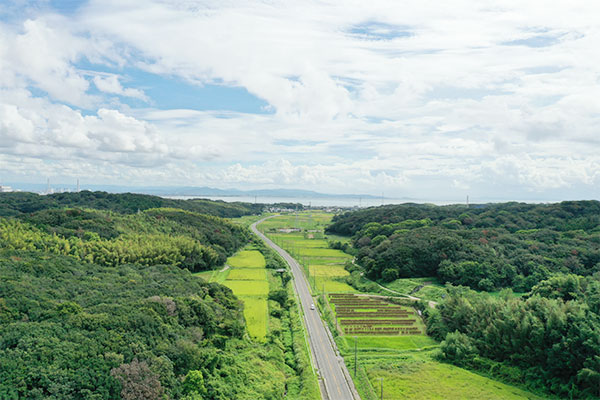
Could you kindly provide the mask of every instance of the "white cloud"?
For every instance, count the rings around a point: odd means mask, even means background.
[[[597,186],[600,77],[598,52],[600,5],[581,0],[548,4],[540,0],[503,2],[455,0],[443,3],[375,1],[368,2],[314,1],[301,2],[146,1],[93,0],[70,17],[42,13],[18,24],[0,24],[0,145],[7,150],[6,157],[32,157],[72,166],[73,161],[99,166],[98,177],[109,177],[112,165],[122,166],[116,176],[133,181],[149,176],[157,183],[182,183],[302,187],[355,192],[366,190],[434,195],[437,191],[457,192],[481,189],[495,194],[516,184],[523,192]],[[136,68],[198,85],[221,84],[242,87],[268,103],[274,114],[256,115],[231,112],[134,108],[120,103],[134,98],[154,105],[144,85],[128,85],[127,70]],[[82,59],[92,64],[81,71],[77,66]],[[14,163],[7,163],[3,173],[17,170]],[[101,94],[90,94],[94,86]]]
[[[105,76],[98,75],[94,76],[93,80],[94,84],[100,91],[111,94],[115,94],[123,96],[135,98],[146,101],[148,100],[147,97],[142,90],[135,89],[131,88],[123,88],[120,82],[118,76],[110,74]]]

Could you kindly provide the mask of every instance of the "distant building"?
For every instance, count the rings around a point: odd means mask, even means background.
[[[13,192],[13,190],[10,186],[6,186],[0,185],[0,192]]]

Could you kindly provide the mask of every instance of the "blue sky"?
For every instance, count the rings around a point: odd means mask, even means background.
[[[11,0],[0,3],[0,179],[4,182],[87,182],[91,184],[211,186],[221,188],[299,188],[336,193],[373,193],[433,200],[494,199],[502,200],[599,198],[600,175],[599,126],[600,118],[600,56],[596,49],[600,36],[600,6],[592,2],[507,2],[452,0],[444,3],[377,1],[352,3],[337,1],[278,2],[162,1],[37,1]]]

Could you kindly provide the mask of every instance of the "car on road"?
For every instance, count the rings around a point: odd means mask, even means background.
[[[313,302],[310,307],[311,310],[315,310],[315,306]]]

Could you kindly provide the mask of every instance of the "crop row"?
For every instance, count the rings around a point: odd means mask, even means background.
[[[346,311],[352,311],[356,310],[365,309],[374,310],[382,312],[392,311],[397,312],[402,312],[408,314],[413,314],[412,312],[399,308],[374,307],[336,307],[336,311],[342,312]]]
[[[362,329],[356,329],[349,327],[344,327],[344,334],[356,334],[379,335],[416,335],[421,334],[420,330],[401,330],[394,328],[384,328],[380,330]]]
[[[384,331],[389,332],[395,332],[399,333],[408,332],[421,332],[420,328],[414,327],[358,327],[348,326],[343,328],[345,332],[359,331],[370,332],[380,332]]]
[[[336,314],[338,318],[346,318],[350,317],[361,318],[365,317],[368,318],[378,318],[393,317],[397,317],[401,318],[404,317],[408,317],[408,315],[403,313],[393,312],[395,313],[365,312],[341,312]]]
[[[416,320],[410,320],[388,319],[382,319],[378,320],[366,319],[350,320],[344,319],[346,320],[340,320],[340,325],[390,325],[388,324],[397,325],[412,325]]]

